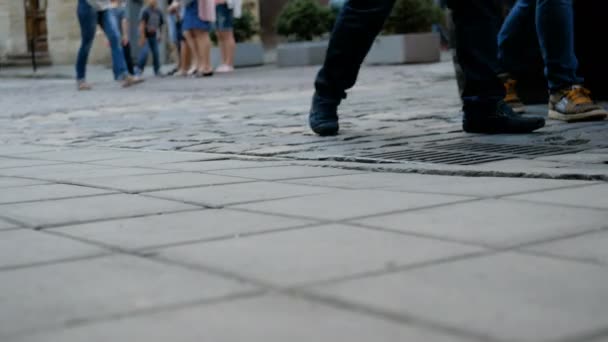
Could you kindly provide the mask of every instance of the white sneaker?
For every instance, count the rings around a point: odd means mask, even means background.
[[[215,71],[218,73],[229,73],[234,71],[234,68],[231,66],[224,64],[223,64],[218,67],[217,67]]]

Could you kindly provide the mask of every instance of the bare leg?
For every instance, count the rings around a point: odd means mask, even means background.
[[[195,31],[191,30],[184,32],[184,36],[186,39],[186,45],[187,45],[190,52],[192,69],[196,70],[199,66],[200,62],[200,57],[198,54],[197,44]],[[189,74],[190,72],[192,70],[189,70]]]
[[[183,41],[179,43],[181,44],[180,65],[179,74],[182,75],[186,75],[188,72],[192,64],[192,61],[191,50],[188,45],[187,42]]]
[[[209,33],[204,31],[196,30],[195,35],[197,54],[199,59],[198,64],[198,72],[207,73],[212,71],[210,60],[211,44]]]

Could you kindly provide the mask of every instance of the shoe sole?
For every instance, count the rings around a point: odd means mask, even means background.
[[[144,82],[144,80],[142,79],[135,79],[137,80],[128,81],[124,83],[123,83],[122,87],[125,88],[127,88]]]
[[[512,107],[513,112],[517,113],[518,114],[524,114],[526,112],[526,108],[524,107]]]
[[[554,110],[549,110],[548,117],[551,119],[558,120],[570,123],[574,122],[589,121],[598,121],[605,120],[608,116],[608,112],[602,109],[599,109],[584,113],[572,114],[565,114],[558,112]]]

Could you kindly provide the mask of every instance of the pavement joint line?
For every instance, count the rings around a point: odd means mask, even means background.
[[[507,194],[496,196],[493,198],[500,199],[508,197],[524,195],[541,193],[554,191],[561,190],[574,189],[590,187],[606,184],[605,182],[599,182],[590,182],[587,184],[575,184],[559,186],[560,187],[542,189],[529,191],[524,191]],[[493,197],[488,197],[491,198]]]
[[[28,165],[18,166],[4,167],[0,167],[0,172],[4,171],[5,170],[17,169],[26,168],[43,167],[54,166],[63,165],[67,165],[71,163],[50,163],[52,164],[48,164]],[[15,177],[13,176],[6,176],[2,175],[2,177]]]
[[[567,256],[557,254],[549,252],[542,252],[530,250],[513,250],[513,252],[524,255],[532,256],[550,259],[568,262],[575,263],[584,264],[606,268],[608,268],[608,263],[602,261],[589,259],[588,258]]]
[[[65,227],[102,222],[130,219],[145,217],[150,217],[171,214],[200,211],[201,210],[209,210],[209,208],[200,207],[194,208],[184,209],[172,211],[164,211],[153,213],[149,213],[143,214],[122,216],[106,218],[78,221],[73,221],[54,224],[48,224],[30,225],[29,228],[36,230],[46,230]]]
[[[315,179],[329,177],[336,176],[334,175],[319,175],[321,176],[300,177],[289,178],[283,179],[279,179],[269,180],[261,178],[248,177],[238,176],[230,176],[232,177],[236,177],[246,179],[250,179],[260,181],[268,181],[289,180],[298,180],[311,179]],[[361,172],[355,172],[357,173],[353,173],[343,174],[344,176],[351,175],[361,174]],[[226,176],[219,173],[218,173],[207,172],[208,174]],[[222,170],[217,170],[220,171]]]
[[[51,260],[36,262],[24,264],[20,264],[5,266],[0,266],[0,272],[7,272],[40,267],[49,266],[60,264],[83,261],[111,256],[113,254],[109,252],[98,252],[96,253],[84,254],[80,256],[69,257],[65,258],[60,258]]]
[[[545,202],[547,201],[534,200],[519,198],[512,198],[506,197],[501,199],[512,202],[522,202],[548,206],[554,206],[566,208],[577,209],[584,209],[597,211],[604,212],[608,210],[608,209],[599,207],[592,207],[575,205],[563,203]]]
[[[11,202],[0,202],[0,206],[5,205],[27,204],[30,203],[39,203],[50,202],[58,200],[82,199],[106,195],[112,195],[121,194],[118,192],[110,192],[108,193],[104,193],[84,195],[69,196],[50,198],[42,199],[26,200]]]
[[[9,223],[18,226],[15,228],[31,228],[31,226],[27,224],[26,223],[16,219],[2,215],[0,215],[0,219]]]
[[[0,191],[3,191],[9,189],[24,188],[40,186],[54,185],[56,183],[50,182],[45,182],[41,181],[40,183],[36,184],[18,185],[6,186],[0,187]],[[0,178],[5,178],[1,176],[0,176]]]
[[[603,328],[598,329],[574,336],[567,337],[561,338],[551,341],[552,342],[601,342],[606,340],[604,338],[608,337],[608,326]]]

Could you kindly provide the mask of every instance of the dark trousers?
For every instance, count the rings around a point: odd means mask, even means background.
[[[456,28],[456,47],[459,61],[464,73],[465,83],[462,95],[465,114],[475,115],[493,112],[496,107],[496,103],[504,97],[504,87],[496,75],[498,70],[497,49],[497,37],[501,23],[501,8],[498,2],[489,0],[453,0],[447,2],[452,11]],[[360,67],[393,7],[395,0],[349,0],[343,7],[337,20],[331,37],[325,62],[316,79],[315,86],[317,93],[322,97],[341,99],[346,97],[346,91],[355,85]]]
[[[130,43],[127,43],[127,44],[123,46],[123,52],[125,60],[129,74],[133,75],[135,74],[133,60],[132,60]]]

